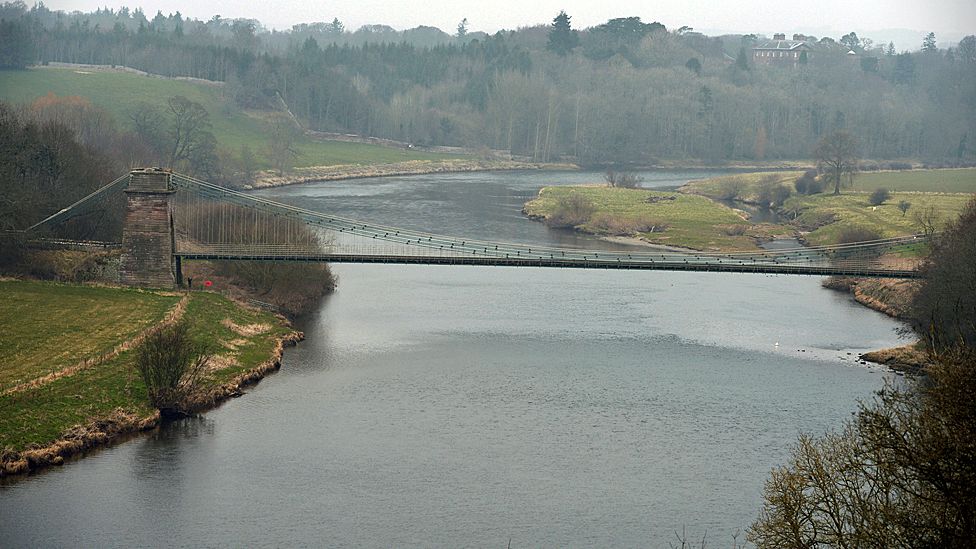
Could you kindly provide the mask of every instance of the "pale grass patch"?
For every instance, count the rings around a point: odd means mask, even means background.
[[[237,324],[230,319],[227,318],[220,322],[221,324],[242,337],[251,337],[265,333],[271,329],[270,324],[253,324],[241,325]]]

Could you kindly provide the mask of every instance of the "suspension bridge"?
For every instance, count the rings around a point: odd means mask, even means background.
[[[192,260],[305,261],[317,262],[549,267],[554,268],[631,269],[811,275],[839,275],[914,279],[918,274],[912,252],[927,242],[926,236],[918,235],[830,246],[730,253],[683,252],[658,250],[615,252],[469,239],[354,220],[278,202],[169,171],[152,168],[132,171],[27,229],[28,234],[38,235],[38,241],[61,247],[122,247],[121,282],[135,286],[168,287],[182,284],[182,262]],[[89,242],[65,237],[40,239],[47,230],[102,211],[107,201],[125,196],[125,210],[121,242]]]

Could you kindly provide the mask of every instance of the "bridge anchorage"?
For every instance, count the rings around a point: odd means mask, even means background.
[[[107,197],[125,195],[125,210],[121,241],[121,283],[141,287],[170,288],[182,285],[182,262],[192,260],[307,261],[358,263],[554,267],[565,268],[628,269],[815,275],[841,275],[898,278],[918,277],[912,251],[926,244],[928,238],[918,235],[840,245],[732,253],[680,252],[654,250],[621,252],[588,250],[468,239],[364,222],[273,201],[158,168],[137,169],[29,228],[29,232],[63,223],[81,210],[91,210]],[[81,244],[74,240],[58,239],[60,245]]]

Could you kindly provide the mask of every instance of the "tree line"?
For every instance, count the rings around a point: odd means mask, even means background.
[[[896,52],[893,44],[876,46],[852,33],[838,40],[810,37],[816,53],[798,67],[752,66],[749,53],[760,37],[754,35],[709,37],[685,27],[673,29],[635,17],[615,18],[589,29],[573,30],[570,16],[561,12],[550,24],[488,35],[415,39],[377,26],[350,32],[338,21],[297,25],[289,31],[266,31],[257,21],[214,18],[206,22],[183,18],[179,13],[151,18],[127,9],[67,14],[16,2],[0,7],[0,62],[9,67],[58,62],[123,65],[166,76],[187,76],[227,82],[240,109],[278,109],[282,99],[308,129],[383,137],[423,145],[489,147],[544,161],[569,156],[584,164],[653,163],[660,160],[695,159],[718,162],[809,158],[821,137],[842,129],[856,136],[862,159],[913,159],[956,165],[976,160],[970,136],[976,134],[976,37],[968,36],[956,47],[940,51],[932,38],[915,51]]]

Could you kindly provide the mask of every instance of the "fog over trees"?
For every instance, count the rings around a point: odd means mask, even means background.
[[[99,10],[90,14],[67,14],[17,2],[0,5],[0,62],[9,68],[49,62],[123,65],[167,76],[185,76],[223,81],[241,109],[280,109],[279,95],[307,129],[384,137],[417,144],[488,147],[543,161],[575,156],[583,164],[630,163],[644,164],[673,159],[700,159],[706,161],[808,159],[824,136],[845,130],[856,140],[860,159],[915,159],[944,165],[976,161],[971,135],[976,134],[976,37],[968,36],[952,49],[939,49],[933,35],[920,44],[873,44],[869,37],[802,37],[810,47],[794,64],[755,63],[752,48],[766,39],[757,35],[708,37],[688,27],[672,28],[626,16],[586,29],[572,28],[572,14],[553,14],[553,23],[487,35],[470,31],[452,35],[428,26],[400,32],[379,24],[350,31],[338,20],[297,25],[288,31],[268,31],[254,20],[187,20],[178,13],[148,15],[137,9]]]

